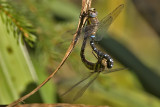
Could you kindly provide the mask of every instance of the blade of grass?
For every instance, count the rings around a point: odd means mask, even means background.
[[[158,81],[160,81],[160,76],[154,72],[149,68],[142,63],[135,55],[121,44],[115,40],[109,37],[108,38],[108,34],[104,34],[104,38],[103,39],[99,44],[99,45],[113,56],[125,66],[130,69],[135,73],[145,89],[152,94],[158,97],[160,97],[160,85],[158,85]]]

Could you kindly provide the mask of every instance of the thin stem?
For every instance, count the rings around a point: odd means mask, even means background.
[[[62,66],[67,59],[71,53],[77,42],[81,32],[80,30],[80,28],[81,30],[84,25],[86,21],[86,17],[85,16],[81,16],[79,19],[79,23],[77,28],[77,32],[74,34],[73,39],[67,51],[66,52],[64,57],[59,65],[55,71],[45,80],[38,86],[32,91],[26,95],[15,101],[7,106],[7,107],[11,107],[15,106],[19,103],[26,99],[32,95],[36,92],[51,79],[55,74]],[[82,7],[81,14],[87,12],[88,8],[90,8],[92,0],[83,0],[82,3]]]

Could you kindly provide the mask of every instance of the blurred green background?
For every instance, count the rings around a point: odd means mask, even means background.
[[[119,5],[125,3],[125,7],[121,13],[109,29],[109,34],[99,44],[102,48],[108,52],[115,60],[115,68],[126,67],[130,69],[105,75],[106,74],[101,74],[87,90],[81,98],[74,102],[70,102],[77,90],[84,86],[84,83],[80,84],[77,88],[64,97],[60,97],[60,95],[82,78],[86,73],[90,72],[83,64],[80,58],[80,52],[82,37],[81,38],[70,56],[63,66],[53,78],[35,94],[23,102],[28,103],[73,103],[95,105],[107,105],[115,107],[160,107],[160,84],[160,59],[160,40],[159,36],[156,32],[139,12],[131,0],[93,0],[92,5],[98,12],[99,19],[101,19],[109,13]],[[13,8],[10,10],[15,10],[9,14],[11,15],[6,14],[7,9],[4,11],[2,6],[0,6],[0,57],[0,104],[8,104],[28,93],[44,80],[50,74],[54,71],[62,59],[72,39],[73,34],[77,26],[81,8],[81,0],[6,0],[0,0],[3,1],[7,1]],[[21,42],[17,43],[19,34],[14,33],[15,28],[14,24],[7,24],[8,20],[14,21],[10,19],[19,19],[19,17],[8,17],[15,14],[19,14],[22,16],[33,25],[33,34],[37,37],[37,41],[35,42],[35,46],[31,48],[29,45],[24,46]],[[88,45],[85,53],[88,60],[93,61],[97,61],[91,53],[91,50]]]

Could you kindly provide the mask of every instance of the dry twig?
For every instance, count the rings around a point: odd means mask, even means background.
[[[38,104],[34,103],[36,104],[28,104],[18,105],[15,107],[110,107],[108,106],[94,106],[90,105],[78,104],[67,104],[63,103],[59,104],[40,104],[36,103]]]
[[[22,97],[16,101],[15,101],[7,106],[8,107],[12,107],[23,101],[32,95],[36,92],[51,79],[55,74],[62,66],[67,59],[71,53],[77,42],[80,35],[81,30],[85,23],[87,18],[82,14],[86,13],[89,8],[90,8],[92,0],[82,0],[82,7],[80,16],[79,21],[79,22],[76,33],[74,34],[73,39],[67,51],[66,52],[65,56],[64,57],[59,65],[55,71],[45,80],[38,86],[32,91],[26,95]]]

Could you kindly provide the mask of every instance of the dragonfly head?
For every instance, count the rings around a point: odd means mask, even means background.
[[[109,61],[105,59],[102,60],[102,65],[110,69],[111,68],[113,67],[113,60],[111,61]]]
[[[113,62],[113,60],[109,55],[105,54],[104,55],[103,59],[104,57],[103,61],[105,58],[105,63],[106,65],[105,66],[109,69],[113,67],[114,60]]]
[[[89,8],[88,13],[88,17],[92,18],[97,17],[97,13],[98,14],[95,9],[96,8]]]

